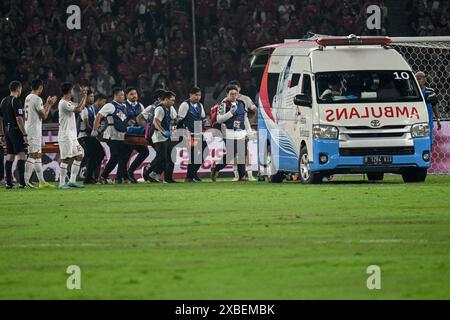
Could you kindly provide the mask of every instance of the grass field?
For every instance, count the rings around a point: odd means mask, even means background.
[[[362,183],[358,176],[351,182],[344,181],[318,186],[302,186],[296,183],[273,185],[265,183],[239,183],[225,182],[197,184],[117,186],[97,186],[78,191],[0,190],[0,299],[53,299],[301,299],[450,299],[450,177],[430,177],[426,184],[404,185],[400,178],[390,177],[383,183],[374,184]],[[381,290],[369,291],[366,286],[367,268],[370,264],[381,267]],[[81,290],[69,291],[66,287],[68,265],[78,265],[81,269]]]

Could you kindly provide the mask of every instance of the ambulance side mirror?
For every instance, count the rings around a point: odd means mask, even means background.
[[[311,108],[312,106],[312,101],[311,97],[308,96],[304,94],[298,94],[300,95],[296,95],[294,99],[294,104],[298,106],[309,107]]]

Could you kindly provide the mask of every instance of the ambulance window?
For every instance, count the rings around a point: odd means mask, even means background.
[[[311,83],[311,79],[310,75],[306,74],[303,77],[302,89],[301,93],[302,93],[310,97],[312,97]]]
[[[291,83],[290,87],[293,88],[299,85],[300,80],[300,76],[302,75],[298,74],[293,74],[292,76]]]
[[[276,94],[277,94],[277,90],[280,74],[278,73],[269,73],[268,76],[268,95],[271,105],[273,104],[273,100]]]

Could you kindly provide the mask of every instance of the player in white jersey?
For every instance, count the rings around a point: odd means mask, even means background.
[[[77,129],[75,115],[75,113],[81,113],[85,107],[87,96],[87,88],[81,87],[82,97],[78,105],[74,104],[71,100],[74,94],[73,85],[70,83],[62,83],[61,89],[63,96],[58,105],[59,117],[59,126],[58,139],[60,151],[61,161],[60,167],[61,171],[60,176],[60,189],[82,188],[84,187],[75,181],[80,170],[81,161],[83,160],[83,152],[77,138]],[[68,183],[66,184],[68,165],[71,160],[73,161],[70,171],[71,175]]]
[[[32,92],[25,98],[25,126],[28,137],[28,158],[25,165],[25,182],[31,189],[33,186],[30,182],[30,178],[34,170],[35,171],[39,181],[39,188],[47,188],[54,187],[46,182],[43,175],[42,158],[42,120],[46,120],[53,105],[54,105],[58,97],[48,97],[45,106],[40,96],[43,91],[43,82],[39,79],[31,81],[31,86]]]

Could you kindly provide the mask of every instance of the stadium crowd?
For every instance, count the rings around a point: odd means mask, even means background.
[[[24,86],[23,92],[29,92],[31,79],[39,78],[44,80],[45,96],[60,96],[59,87],[65,81],[89,85],[91,90],[110,97],[114,86],[136,86],[141,94],[141,100],[146,106],[151,103],[152,92],[158,88],[171,89],[179,96],[186,96],[192,77],[192,46],[191,1],[145,0],[101,0],[97,1],[33,0],[16,1],[4,0],[0,5],[2,15],[0,25],[0,88],[2,97],[8,92],[7,85],[12,80],[20,80]],[[249,67],[249,53],[259,46],[280,41],[285,38],[300,38],[310,31],[325,34],[347,35],[351,33],[368,34],[364,28],[366,15],[365,10],[368,4],[382,4],[383,1],[327,0],[264,0],[255,2],[246,0],[197,0],[196,5],[197,28],[199,57],[198,76],[200,88],[215,85],[215,99],[220,96],[229,80],[239,79],[245,93],[252,97],[256,96],[256,89]],[[72,4],[79,4],[82,12],[82,29],[78,31],[68,30],[66,26],[66,7]],[[53,107],[48,122],[57,122],[57,108]],[[385,19],[388,13],[384,10]]]
[[[408,4],[408,16],[409,28],[408,33],[412,36],[442,36],[449,35],[450,31],[450,4],[448,1],[438,0],[411,0]]]

